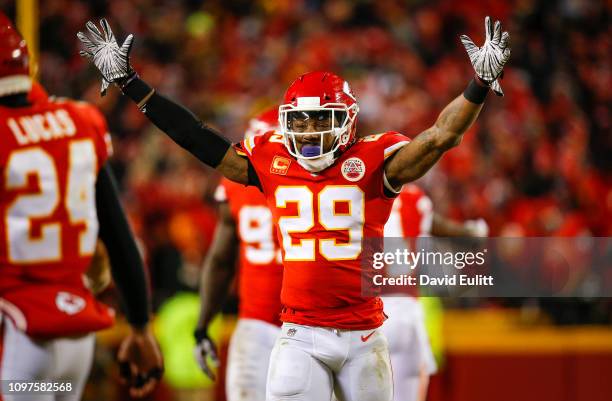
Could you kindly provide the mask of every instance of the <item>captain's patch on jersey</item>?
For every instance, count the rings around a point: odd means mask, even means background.
[[[285,157],[279,156],[275,156],[272,161],[270,168],[270,173],[275,174],[282,175],[286,175],[291,163],[291,160]]]
[[[355,157],[351,157],[346,160],[342,163],[341,169],[343,177],[347,180],[353,182],[358,181],[364,177],[366,168],[365,167],[365,163],[359,158]]]

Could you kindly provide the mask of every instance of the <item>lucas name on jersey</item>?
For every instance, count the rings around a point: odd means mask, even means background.
[[[7,124],[13,135],[18,145],[23,146],[75,136],[76,132],[76,127],[74,122],[67,111],[62,109],[56,109],[58,110],[48,111],[43,114],[37,114],[15,118],[7,118]]]

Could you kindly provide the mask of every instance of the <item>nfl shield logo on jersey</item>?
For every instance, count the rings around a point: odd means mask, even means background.
[[[56,297],[56,305],[59,310],[69,315],[73,315],[83,310],[86,305],[85,300],[79,296],[63,291],[59,291]]]
[[[365,167],[365,163],[359,158],[355,157],[351,157],[343,162],[341,168],[342,174],[345,179],[349,181],[354,182],[358,181],[364,177],[366,168]]]

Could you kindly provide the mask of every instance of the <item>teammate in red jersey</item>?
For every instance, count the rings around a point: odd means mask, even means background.
[[[95,108],[80,102],[50,99],[40,85],[32,86],[26,44],[6,16],[0,13],[0,217],[0,378],[4,381],[22,380],[64,382],[63,392],[53,395],[29,393],[28,400],[76,400],[80,398],[93,359],[94,331],[113,325],[114,311],[95,299],[85,284],[84,276],[91,262],[99,235],[105,243],[114,266],[113,275],[126,304],[132,331],[121,346],[119,358],[133,375],[132,394],[143,395],[151,391],[161,372],[161,356],[148,327],[149,304],[142,263],[122,210],[106,161],[111,149],[104,119]],[[3,386],[3,400],[21,399],[19,394],[12,394]]]
[[[388,294],[383,299],[385,312],[389,317],[380,329],[388,339],[390,356],[393,369],[394,401],[424,401],[426,398],[429,376],[437,371],[435,361],[425,326],[425,318],[423,308],[417,299],[418,295],[415,291],[412,295],[406,293]],[[463,224],[452,221],[434,212],[432,202],[422,189],[413,184],[406,184],[394,202],[392,210],[384,229],[385,238],[405,238],[407,248],[415,250],[417,238],[433,236],[446,237],[485,237],[488,233],[488,228],[483,219],[467,221]]]
[[[330,400],[333,391],[340,400],[390,400],[392,396],[392,378],[386,339],[377,329],[384,322],[382,300],[361,297],[361,267],[363,240],[367,237],[381,237],[395,196],[403,185],[420,177],[431,168],[444,152],[459,144],[462,136],[478,115],[490,87],[501,95],[498,78],[511,53],[507,45],[509,35],[501,32],[500,22],[493,23],[486,17],[486,43],[479,49],[467,36],[462,39],[476,73],[463,94],[454,99],[440,114],[434,125],[419,135],[411,142],[401,134],[389,132],[357,139],[355,135],[356,119],[359,109],[349,84],[335,74],[324,72],[306,73],[289,86],[279,111],[282,134],[270,133],[246,140],[234,147],[181,106],[158,94],[135,73],[129,63],[132,35],[119,47],[107,22],[101,20],[102,32],[90,21],[87,25],[90,34],[77,33],[85,48],[82,54],[91,60],[103,75],[102,94],[107,90],[109,83],[117,83],[125,94],[133,100],[151,121],[180,145],[233,181],[259,187],[266,198],[279,234],[284,268],[281,294],[283,329],[271,355],[266,392],[268,400]]]
[[[270,354],[280,330],[279,316],[281,311],[280,294],[282,278],[282,268],[280,252],[270,210],[267,206],[265,198],[257,188],[246,187],[223,178],[214,196],[219,203],[219,220],[213,244],[207,257],[202,275],[201,292],[202,305],[196,333],[196,356],[204,372],[212,378],[212,373],[206,361],[207,356],[216,357],[216,350],[207,335],[207,329],[215,314],[219,312],[226,297],[233,278],[237,276],[239,304],[239,319],[230,343],[227,368],[226,393],[228,401],[264,401],[268,365]],[[251,120],[245,137],[254,137],[273,129],[278,125],[278,109],[274,108]],[[234,269],[238,258],[238,272]]]

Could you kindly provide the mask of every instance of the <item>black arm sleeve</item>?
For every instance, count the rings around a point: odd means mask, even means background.
[[[261,192],[263,192],[260,180],[255,170],[255,169],[250,160],[247,159],[248,184],[249,185],[257,187]]]
[[[165,97],[154,92],[148,84],[136,76],[122,88],[123,93],[137,103],[148,119],[171,138],[179,145],[191,153],[202,162],[214,168],[218,166],[230,146],[230,142],[213,129],[205,125],[192,113],[181,105],[170,100]]]
[[[128,320],[134,327],[143,327],[149,321],[150,306],[147,282],[144,270],[143,262],[119,199],[117,187],[111,170],[107,162],[99,172],[96,184],[96,204],[99,223],[99,236],[106,246],[109,255],[113,279],[121,295],[124,306],[126,310]]]

